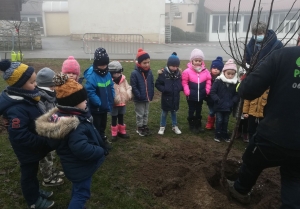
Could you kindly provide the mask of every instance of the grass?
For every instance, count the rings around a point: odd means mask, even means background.
[[[127,125],[127,130],[131,137],[128,141],[117,142],[113,144],[113,150],[107,158],[105,162],[93,176],[92,187],[92,195],[87,208],[94,209],[104,208],[111,209],[116,209],[120,208],[125,209],[158,208],[168,208],[148,190],[145,186],[138,182],[135,182],[134,173],[138,171],[140,165],[147,161],[151,156],[151,152],[156,149],[169,149],[168,145],[159,142],[157,134],[159,127],[160,115],[161,111],[160,106],[160,98],[158,94],[150,105],[149,126],[152,130],[154,134],[146,138],[140,139],[135,132],[135,116],[133,102],[128,102],[124,121]],[[21,192],[19,179],[20,179],[19,163],[10,145],[7,134],[4,130],[0,135],[0,208],[5,209],[13,209],[26,208],[26,204]],[[181,93],[180,109],[178,112],[178,120],[179,126],[183,133],[182,135],[174,135],[170,129],[171,119],[169,115],[167,122],[167,128],[164,137],[174,138],[186,140],[194,136],[189,132],[186,118],[187,116],[187,104],[184,95]],[[52,199],[56,202],[56,208],[67,208],[70,199],[71,183],[65,178],[65,184],[58,187],[51,188],[55,194]],[[32,65],[37,71],[43,67],[49,67],[58,72],[60,71],[63,59],[30,59],[23,62]],[[163,68],[166,62],[153,60],[151,63],[151,68],[156,80],[157,74],[157,70]],[[128,80],[131,72],[134,67],[134,63],[122,62],[124,73]],[[90,60],[78,60],[81,66],[82,72],[91,65]],[[213,132],[207,131],[199,136],[204,140],[211,140],[213,136]],[[208,111],[206,104],[204,102],[202,114],[203,118],[205,124]],[[244,146],[240,141],[234,144],[235,148],[242,150]],[[229,129],[232,130],[236,119],[232,118],[230,120]],[[107,135],[110,136],[109,129],[110,119],[108,116]],[[187,61],[181,61],[181,68],[185,68]],[[2,90],[6,86],[5,82],[1,82],[0,87]],[[206,60],[206,66],[210,66],[211,62]],[[142,147],[143,152],[139,152]],[[42,176],[39,176],[40,181]],[[59,165],[57,158],[57,164]]]

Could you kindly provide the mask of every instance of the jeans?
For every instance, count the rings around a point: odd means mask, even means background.
[[[107,113],[105,112],[106,113],[95,114],[91,115],[93,116],[93,124],[99,133],[102,139],[104,139],[106,126],[107,122]]]
[[[86,202],[90,197],[91,193],[90,190],[92,177],[90,177],[80,182],[72,182],[72,194],[71,201],[70,201],[68,209],[83,209]]]
[[[188,104],[188,116],[189,118],[193,118],[196,117],[196,118],[201,120],[202,118],[201,114],[202,110],[202,108],[203,100],[197,101],[195,101],[187,100]]]
[[[20,164],[21,174],[21,187],[23,195],[26,201],[29,206],[33,204],[38,200],[39,196],[39,182],[37,176],[39,165],[39,161],[36,162],[28,163],[23,164],[23,163]]]
[[[214,117],[215,116],[214,105],[208,105],[209,112],[209,116],[212,117]]]
[[[160,124],[161,127],[165,127],[166,125],[166,120],[168,112],[169,111],[166,111],[162,110]],[[171,115],[172,122],[172,126],[177,126],[177,118],[176,111],[170,111]]]
[[[255,184],[259,176],[264,169],[267,168],[280,166],[281,182],[281,196],[282,204],[280,208],[283,209],[287,208],[294,209],[300,209],[300,200],[299,196],[300,192],[300,156],[299,151],[289,150],[277,146],[271,142],[262,138],[257,134],[250,139],[250,142],[243,156],[243,163],[240,169],[238,178],[235,182],[234,186],[237,191],[242,194],[245,194],[251,191],[251,189]]]
[[[228,139],[229,138],[227,130],[228,126],[229,119],[230,113],[229,111],[225,111],[223,112],[216,112],[216,122],[215,137],[220,138],[224,138]]]

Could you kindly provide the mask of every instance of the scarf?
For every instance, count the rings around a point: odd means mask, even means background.
[[[41,95],[38,89],[37,88],[33,90],[27,90],[20,88],[9,86],[7,88],[7,93],[11,95],[20,96],[28,99],[34,103],[36,104],[40,101],[40,97]]]
[[[180,77],[180,74],[178,69],[175,71],[170,71],[168,67],[166,67],[165,70],[166,70],[168,74],[170,79],[176,79]]]
[[[221,80],[226,83],[231,84],[236,84],[237,82],[237,74],[235,74],[234,78],[231,79],[227,79],[224,74],[225,73],[220,73],[222,74],[215,79],[217,79]]]
[[[103,77],[107,75],[108,73],[108,66],[104,69],[100,69],[96,67],[96,69],[94,66],[94,71],[99,75]]]
[[[113,81],[117,84],[119,84],[121,80],[122,76],[122,73],[118,78],[114,78]]]

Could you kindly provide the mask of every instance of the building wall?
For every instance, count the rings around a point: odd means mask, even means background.
[[[164,16],[165,12],[165,0],[129,0],[125,1],[115,0],[89,0],[87,4],[82,4],[82,1],[74,0],[69,0],[70,32],[72,36],[81,35],[87,33],[101,33],[124,34],[140,34],[144,36],[146,43],[147,41],[156,42],[164,42],[164,30],[165,20]]]
[[[69,21],[69,17],[68,13],[64,12],[65,13],[57,12],[48,12],[44,14],[44,21],[46,26],[45,31],[46,29],[45,34],[47,34],[47,36],[61,36],[70,35]]]
[[[180,3],[176,4],[173,5],[176,5],[178,9],[178,13],[180,13],[180,16],[175,16],[172,22],[172,26],[178,27],[184,31],[189,32],[195,32],[196,24],[196,19],[198,7],[198,4],[194,3]],[[165,18],[170,18],[170,4],[168,3],[167,2],[165,10],[166,14],[167,14]],[[192,20],[189,24],[188,19],[188,13],[192,13]]]

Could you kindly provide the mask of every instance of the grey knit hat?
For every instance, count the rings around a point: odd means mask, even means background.
[[[108,68],[110,73],[119,73],[123,72],[123,68],[120,62],[118,61],[113,61],[108,64]]]
[[[48,87],[55,86],[54,81],[53,83],[53,78],[55,74],[55,72],[49,68],[46,67],[42,69],[37,73],[36,82],[37,82],[37,86],[42,87]]]

